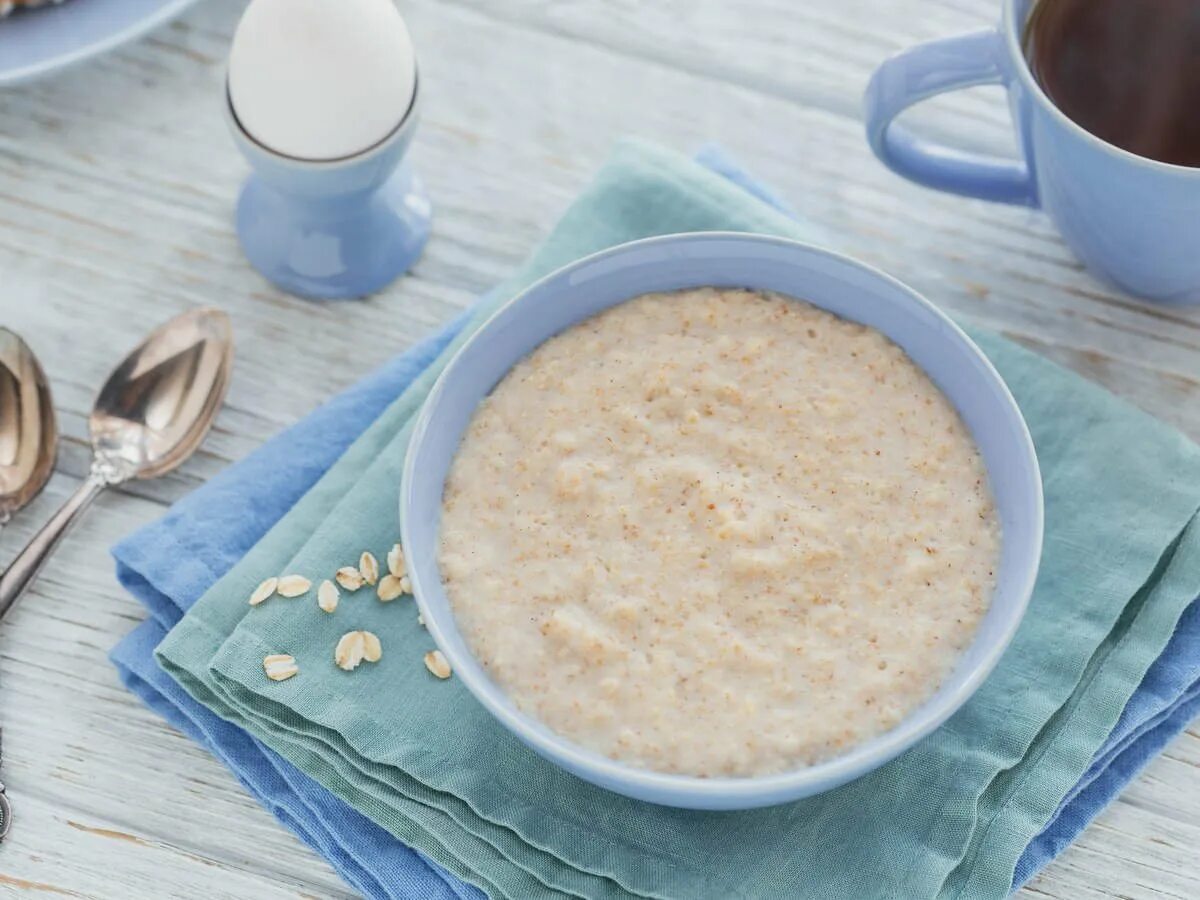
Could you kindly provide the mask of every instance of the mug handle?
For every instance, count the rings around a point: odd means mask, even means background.
[[[941,190],[982,199],[1029,206],[1038,206],[1034,183],[1027,163],[1021,159],[1009,159],[972,153],[921,138],[893,120],[906,108],[940,93],[982,84],[1008,84],[1009,71],[1003,37],[994,28],[918,45],[887,60],[873,74],[865,94],[866,131],[871,148],[883,163],[895,172],[915,182]]]

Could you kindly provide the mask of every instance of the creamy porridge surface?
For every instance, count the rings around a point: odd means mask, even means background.
[[[492,677],[522,709],[579,744],[642,768],[704,776],[754,776],[814,763],[889,729],[931,695],[968,644],[989,602],[1001,541],[982,460],[953,407],[901,350],[878,332],[781,296],[727,288],[637,297],[555,336],[516,366],[477,410],[446,481],[439,562],[452,608],[468,644]]]

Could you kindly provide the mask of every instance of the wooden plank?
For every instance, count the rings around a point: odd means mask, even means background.
[[[20,829],[5,846],[0,862],[0,896],[28,897],[33,896],[82,898],[131,897],[175,898],[190,900],[200,896],[217,900],[324,898],[354,897],[352,893],[335,882],[321,883],[289,877],[283,873],[249,869],[235,861],[208,857],[147,836],[105,816],[70,812],[35,795],[20,796]],[[185,807],[176,812],[186,819],[191,809]]]
[[[94,511],[69,538],[0,630],[0,719],[4,729],[3,775],[14,809],[13,832],[0,850],[0,896],[9,877],[87,896],[193,896],[198,876],[220,896],[296,896],[298,892],[341,896],[346,890],[333,872],[251,799],[221,764],[163,722],[121,686],[106,656],[112,644],[142,618],[142,608],[116,586],[106,548],[115,533],[123,533],[162,511],[159,505],[114,493],[100,498]],[[1,537],[0,552],[22,543],[38,519],[22,515]],[[74,485],[72,479],[56,475],[39,505],[49,509]],[[155,872],[162,876],[163,892],[153,890]]]

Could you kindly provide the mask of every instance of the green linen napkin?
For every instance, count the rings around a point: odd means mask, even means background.
[[[1045,481],[1047,528],[1041,575],[1026,619],[998,668],[972,699],[945,726],[892,763],[836,791],[776,808],[730,813],[688,812],[636,802],[589,785],[533,755],[494,721],[456,680],[438,681],[425,672],[421,656],[433,646],[409,598],[381,605],[369,589],[344,595],[334,616],[319,611],[312,597],[247,606],[252,589],[266,576],[294,571],[319,580],[369,548],[381,559],[398,535],[397,490],[413,415],[462,336],[372,426],[295,508],[194,607],[159,647],[159,662],[198,700],[247,730],[405,842],[495,897],[1002,897],[1008,892],[1017,858],[1085,769],[1189,602],[1200,593],[1200,450],[1169,428],[1071,373],[990,333],[972,332],[1010,386],[1032,430]],[[748,230],[805,238],[802,227],[695,163],[657,147],[625,142],[518,275],[483,302],[463,335],[507,299],[544,273],[594,250],[651,234],[698,230]],[[333,667],[332,649],[342,633],[359,627],[376,632],[384,647],[382,660],[349,674]],[[292,653],[300,666],[299,676],[279,684],[265,679],[261,659],[274,651]]]

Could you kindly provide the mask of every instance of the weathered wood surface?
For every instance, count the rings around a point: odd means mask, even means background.
[[[862,140],[858,101],[869,71],[883,56],[914,42],[988,24],[996,13],[990,0],[823,0],[799,4],[786,0],[573,0],[428,0],[404,5],[421,60],[426,112],[412,155],[436,202],[436,233],[414,274],[366,302],[321,306],[281,295],[247,269],[231,230],[231,208],[244,167],[223,130],[220,112],[222,61],[242,3],[212,0],[133,47],[48,81],[0,92],[0,320],[29,338],[52,378],[66,443],[48,493],[0,536],[0,561],[8,558],[86,470],[85,419],[94,391],[117,357],[154,323],[201,302],[219,304],[233,315],[241,351],[228,403],[203,451],[180,473],[103,497],[0,632],[0,722],[5,726],[5,776],[18,816],[11,839],[0,850],[0,894],[117,898],[344,896],[335,874],[260,809],[221,766],[163,724],[122,690],[104,655],[143,615],[115,584],[107,549],[118,537],[161,513],[164,506],[445,320],[513,268],[545,231],[621,134],[635,133],[687,150],[715,138],[778,187],[797,208],[829,229],[849,252],[888,270],[955,313],[997,329],[1089,376],[1200,440],[1200,312],[1147,307],[1092,280],[1039,214],[939,195],[907,184],[877,165]],[[1055,898],[1200,896],[1200,728],[1183,735],[1026,893]],[[978,147],[1003,150],[1010,145],[1004,104],[995,93],[965,92],[914,113],[921,126]]]

